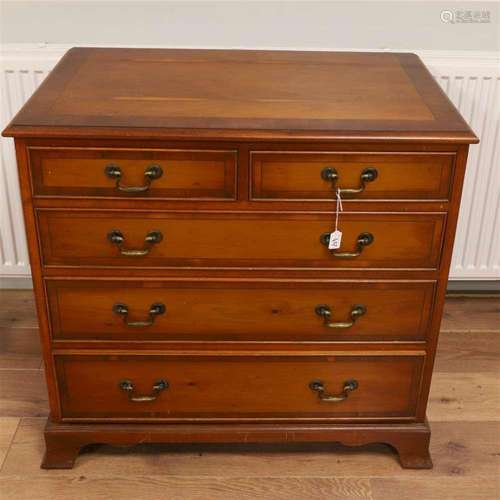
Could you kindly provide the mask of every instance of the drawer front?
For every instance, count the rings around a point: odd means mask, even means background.
[[[297,282],[223,282],[197,281],[183,282],[167,281],[163,282],[69,280],[48,280],[47,285],[51,322],[52,337],[57,340],[239,340],[272,341],[301,340],[305,341],[366,340],[420,340],[425,338],[430,316],[434,287],[432,282]]]
[[[362,199],[423,199],[448,199],[450,187],[454,155],[447,153],[419,154],[407,154],[397,153],[383,154],[304,152],[260,152],[256,151],[251,153],[251,195],[253,199],[324,200],[331,200],[334,196],[337,188],[341,188],[343,198]]]
[[[172,150],[82,149],[43,149],[35,148],[30,150],[30,165],[33,184],[34,195],[46,196],[152,198],[183,199],[203,198],[208,199],[236,199],[236,187],[237,153],[232,151]]]
[[[213,420],[278,419],[353,419],[414,418],[424,356],[399,355],[385,356],[353,356],[349,355],[327,356],[219,356],[103,355],[55,355],[60,392],[63,418],[116,420],[121,418],[178,420],[187,419]]]
[[[198,267],[245,267],[394,268],[434,268],[438,267],[445,214],[342,214],[340,228],[343,232],[342,245],[339,250],[329,251],[324,237],[332,231],[334,223],[332,214],[262,214],[240,213],[211,214],[195,213],[124,212],[40,210],[38,215],[44,265],[70,266],[112,266],[155,267],[183,266]]]

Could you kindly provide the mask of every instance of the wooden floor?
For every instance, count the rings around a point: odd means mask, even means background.
[[[356,499],[481,500],[500,499],[499,467],[500,451],[500,297],[458,297],[448,299],[441,334],[428,414],[432,430],[431,452],[434,462],[434,470],[415,471],[401,469],[394,453],[384,445],[349,448],[335,445],[283,446],[140,446],[133,448],[96,447],[79,458],[74,470],[46,471],[39,469],[43,451],[42,431],[48,410],[32,293],[26,291],[0,291],[0,500],[117,499],[204,499],[260,499]]]

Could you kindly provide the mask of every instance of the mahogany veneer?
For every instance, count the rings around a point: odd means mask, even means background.
[[[339,441],[353,446],[378,441],[394,446],[404,467],[430,467],[428,426],[425,414],[469,144],[479,141],[414,54],[280,52],[74,48],[70,50],[3,133],[15,141],[51,410],[46,432],[45,468],[71,468],[81,447],[89,443]],[[325,244],[334,227],[336,189],[342,189],[343,209],[338,226],[344,234],[340,249],[330,251]]]

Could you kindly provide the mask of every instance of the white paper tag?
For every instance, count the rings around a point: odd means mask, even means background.
[[[336,230],[330,234],[330,237],[328,246],[329,250],[334,250],[340,248],[341,244],[342,235],[342,231]]]

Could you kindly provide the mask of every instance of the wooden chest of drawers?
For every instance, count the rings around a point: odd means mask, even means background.
[[[51,409],[45,434],[47,449],[43,467],[72,467],[79,449],[87,443],[340,441],[350,446],[379,441],[393,445],[405,467],[431,467],[428,449],[430,433],[425,414],[469,144],[478,141],[414,54],[97,49],[71,49],[4,132],[15,140]],[[338,207],[342,241],[339,249],[328,249]]]

